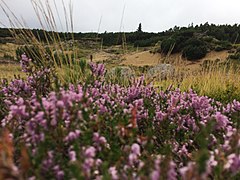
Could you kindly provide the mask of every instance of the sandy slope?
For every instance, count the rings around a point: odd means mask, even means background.
[[[161,54],[155,53],[157,54],[153,54],[148,51],[142,51],[144,52],[139,52],[128,54],[127,54],[122,57],[123,61],[121,64],[122,65],[129,65],[140,66],[144,66],[148,65],[150,66],[158,64],[162,59]]]
[[[165,55],[157,53],[153,54],[148,51],[133,52],[122,55],[120,54],[118,55],[110,53],[105,52],[101,51],[103,52],[98,52],[94,54],[93,55],[93,61],[96,62],[101,62],[112,63],[116,65],[120,65],[147,66],[152,66],[156,65],[160,63],[169,63],[174,65],[178,67],[190,70],[196,70],[200,68],[200,66],[204,60],[217,60],[215,59],[226,60],[227,56],[229,55],[227,51],[216,52],[214,51],[208,53],[204,58],[197,61],[191,62],[193,61],[188,61],[182,57],[180,53],[174,54],[167,57]]]
[[[195,63],[190,62],[192,61],[187,61],[181,57],[181,54],[174,54],[169,57],[156,53],[157,54],[153,54],[148,51],[145,51],[141,52],[129,54],[124,55],[123,58],[124,59],[122,63],[124,65],[145,66],[143,65],[155,65],[161,62],[172,63],[174,64],[179,63],[182,61],[186,62],[188,64],[198,64],[202,62],[204,60],[217,60],[215,59],[225,60],[228,56],[228,55],[227,51],[216,52],[214,51],[207,54],[203,59],[199,60]]]

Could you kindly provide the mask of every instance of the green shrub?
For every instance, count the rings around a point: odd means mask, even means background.
[[[199,39],[194,38],[190,38],[192,39],[187,40],[185,44],[186,46],[184,47],[182,52],[183,56],[184,57],[185,57],[189,60],[195,60],[203,58],[207,53],[208,49],[206,43],[203,41]]]
[[[216,48],[215,46],[215,51],[221,51],[226,50],[230,50],[232,47],[231,43],[227,41],[220,41],[219,43],[218,41]]]
[[[217,45],[214,50],[218,52],[225,50],[222,46]]]
[[[175,39],[171,37],[170,38],[163,40],[161,44],[161,51],[166,54],[170,52],[170,51],[174,49],[174,47],[176,44],[176,39]]]
[[[231,55],[230,56],[229,54],[228,59],[239,60],[240,60],[240,53],[236,53]]]
[[[240,60],[240,48],[237,48],[235,52],[234,53],[229,55],[228,58],[229,59],[236,60]]]
[[[185,44],[187,47],[188,45],[195,46],[206,46],[206,43],[203,41],[197,38],[192,38],[188,40],[187,40]]]
[[[197,60],[202,58],[206,56],[207,52],[207,48],[204,46],[192,46],[190,45],[186,47],[183,50],[183,56],[187,58],[189,60]]]
[[[209,43],[213,42],[214,38],[210,36],[207,36],[203,37],[203,39],[204,41]]]
[[[140,40],[135,41],[134,43],[134,47],[145,47],[154,46],[159,40],[159,38],[158,37],[154,38],[156,37],[153,38]]]
[[[180,52],[186,47],[189,45],[199,46],[200,45],[205,45],[205,43],[204,42],[193,37],[193,32],[191,31],[185,31],[187,32],[182,32],[174,35],[169,38],[166,39],[162,41],[161,46],[161,48],[162,52],[166,54],[170,52],[171,50],[171,53],[176,53]]]

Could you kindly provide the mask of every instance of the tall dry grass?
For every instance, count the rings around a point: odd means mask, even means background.
[[[8,19],[11,26],[10,31],[15,40],[21,44],[26,45],[32,46],[40,52],[39,54],[32,50],[31,54],[35,60],[37,59],[41,65],[47,67],[51,67],[51,70],[61,79],[63,83],[74,83],[83,78],[82,68],[80,67],[83,63],[78,59],[77,54],[77,49],[72,42],[72,44],[67,41],[67,37],[61,38],[57,32],[59,31],[59,23],[61,29],[71,34],[71,39],[74,43],[73,28],[74,30],[73,17],[73,4],[71,0],[67,2],[62,0],[61,2],[62,6],[62,10],[64,13],[64,17],[60,17],[60,13],[57,4],[56,0],[51,1],[47,0],[31,0],[31,3],[40,26],[44,33],[44,38],[47,42],[43,42],[40,38],[40,40],[34,35],[32,31],[28,30],[29,29],[26,22],[18,17],[11,9],[8,5],[7,1],[1,0],[0,6]],[[50,58],[45,56],[49,53],[50,50]],[[21,28],[26,27],[27,29]]]
[[[71,0],[66,3],[63,0],[61,1],[64,14],[64,18],[60,17],[59,9],[56,4],[56,0],[51,1],[47,0],[31,0],[32,5],[39,23],[44,31],[45,38],[48,42],[43,42],[37,39],[31,31],[25,29],[21,29],[17,32],[15,28],[23,27],[27,27],[27,24],[17,16],[11,10],[5,0],[1,0],[1,7],[12,27],[10,30],[14,38],[19,42],[26,45],[32,45],[38,48],[41,53],[38,58],[43,66],[51,66],[52,70],[55,71],[60,80],[64,83],[71,83],[78,82],[81,78],[84,82],[84,69],[86,66],[86,62],[80,61],[77,57],[77,48],[73,45],[69,44],[67,40],[62,40],[57,32],[59,28],[57,24],[60,24],[60,28],[66,30],[66,32],[72,32],[74,27],[73,16],[73,5]],[[179,57],[173,61],[170,58],[170,51],[169,53],[162,63],[172,63],[176,68],[176,72],[174,77],[170,77],[165,80],[157,81],[153,79],[149,81],[163,89],[167,89],[171,85],[179,88],[184,91],[188,90],[191,88],[196,91],[201,95],[206,95],[222,100],[230,100],[234,98],[240,98],[239,91],[240,93],[240,70],[233,65],[228,63],[224,64],[219,64],[209,63],[206,68],[187,71],[185,68],[187,62]],[[46,46],[50,49],[52,59],[50,60],[45,56],[46,52]],[[72,33],[72,40],[74,43],[74,38]],[[60,61],[55,60],[60,58]],[[65,59],[70,60],[65,62]]]
[[[205,67],[203,63],[201,68],[188,71],[184,68],[183,68],[182,64],[175,64],[176,69],[174,77],[168,77],[167,79],[160,81],[156,81],[152,83],[157,87],[159,87],[164,90],[171,86],[174,88],[179,88],[183,91],[189,91],[187,90],[192,89],[200,95],[208,96],[216,99],[222,101],[227,102],[236,99],[240,100],[240,70],[237,63],[226,60],[225,61],[216,63],[209,61],[211,62],[205,65]]]

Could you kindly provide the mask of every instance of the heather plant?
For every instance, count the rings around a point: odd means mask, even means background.
[[[2,102],[5,108],[4,116],[1,120],[1,130],[8,128],[15,148],[14,157],[16,170],[11,172],[18,173],[19,177],[42,179],[67,179],[71,178],[100,179],[135,179],[140,178],[163,179],[187,179],[198,178],[202,179],[223,177],[228,178],[238,178],[240,174],[239,137],[239,124],[240,102],[235,101],[226,105],[205,96],[199,96],[191,90],[187,92],[182,92],[178,89],[169,89],[165,91],[159,91],[151,85],[145,85],[144,78],[132,81],[130,85],[124,87],[113,83],[107,83],[104,78],[105,70],[104,65],[91,63],[89,66],[92,79],[82,84],[70,85],[57,91],[50,90],[40,95],[38,89],[44,81],[39,81],[37,87],[31,84],[39,77],[44,78],[48,71],[44,71],[36,76],[25,81],[16,80],[9,84],[5,84],[1,89],[3,96]],[[20,147],[26,147],[27,155],[27,162],[31,165],[24,171],[16,164],[21,158]],[[33,74],[29,65],[30,61],[23,54],[21,66],[30,76]]]
[[[118,81],[107,81],[105,77],[106,71],[103,64],[89,63],[85,61],[79,61],[79,66],[71,61],[65,65],[60,66],[54,61],[48,61],[44,48],[37,40],[29,38],[36,44],[38,48],[42,66],[35,63],[36,61],[25,54],[21,55],[21,67],[27,75],[26,79],[16,78],[10,82],[3,81],[0,88],[0,131],[1,135],[0,142],[0,178],[39,179],[165,179],[173,180],[178,179],[240,179],[240,139],[239,128],[240,102],[236,100],[224,104],[206,96],[200,96],[193,90],[182,91],[170,87],[165,91],[161,91],[150,84],[146,84],[144,77],[132,79],[128,84],[121,85],[121,77],[118,73]],[[52,45],[57,47],[57,41]]]

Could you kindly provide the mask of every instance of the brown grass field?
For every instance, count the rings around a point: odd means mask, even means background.
[[[232,66],[230,69],[215,67],[211,67],[209,71],[204,72],[201,70],[204,60],[208,60],[213,61],[217,59],[221,61],[218,62],[225,62],[229,54],[227,51],[215,52],[209,52],[205,58],[199,60],[194,62],[188,61],[182,58],[180,54],[176,54],[168,56],[169,57],[157,53],[153,54],[148,50],[143,50],[139,51],[133,50],[128,52],[124,54],[120,53],[112,53],[107,50],[99,51],[89,50],[87,51],[89,54],[85,53],[85,57],[88,61],[91,53],[93,55],[93,62],[103,62],[107,68],[111,68],[117,66],[128,66],[137,68],[146,66],[151,67],[156,65],[160,63],[168,63],[173,65],[179,74],[179,77],[171,78],[161,81],[153,79],[149,81],[156,86],[165,89],[172,85],[175,87],[179,87],[180,89],[185,91],[191,88],[195,89],[202,95],[216,95],[213,93],[218,92],[219,94],[229,92],[229,87],[236,91],[240,91],[240,75],[239,71],[233,70]],[[4,78],[9,80],[14,78],[14,75],[20,75],[21,77],[25,77],[24,73],[21,71],[20,64],[14,63],[9,63],[12,61],[5,61],[3,55],[7,53],[10,55],[15,56],[15,51],[17,46],[13,44],[7,44],[3,45],[0,45],[0,79]],[[64,69],[60,69],[60,74],[64,74]]]

